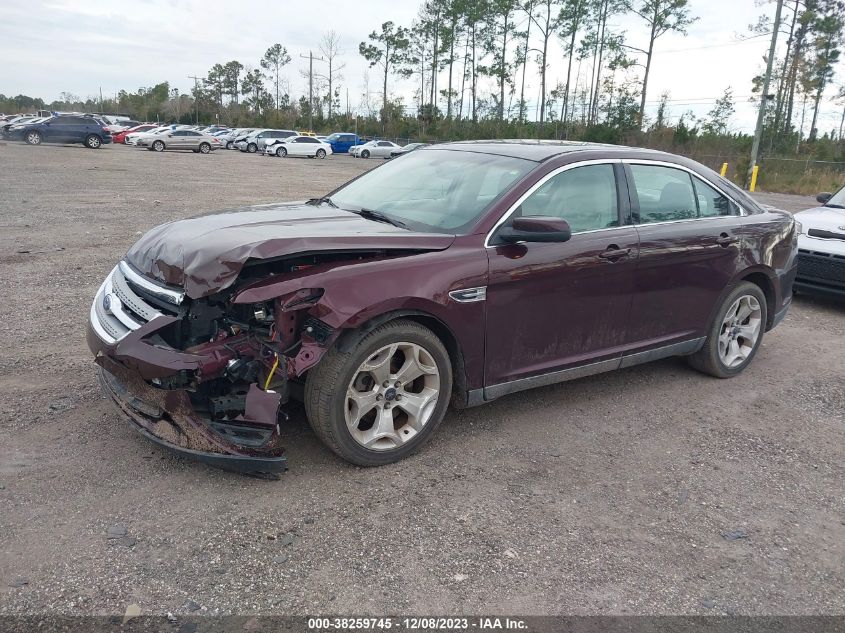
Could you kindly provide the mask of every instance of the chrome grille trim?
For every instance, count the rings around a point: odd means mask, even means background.
[[[120,271],[129,282],[136,285],[146,291],[172,304],[177,305],[183,301],[185,296],[185,292],[172,290],[161,286],[149,280],[135,272],[125,261],[121,261],[118,266]]]
[[[132,290],[131,283],[145,289],[155,284],[132,272],[133,277],[127,280],[124,276],[124,270],[128,269],[123,262],[114,268],[101,285],[92,303],[89,318],[95,332],[106,343],[113,344],[122,339],[128,334],[164,314],[155,307],[149,304]],[[173,296],[180,295],[174,291],[157,287],[158,291],[163,291]],[[156,296],[160,296],[162,292],[155,292]]]

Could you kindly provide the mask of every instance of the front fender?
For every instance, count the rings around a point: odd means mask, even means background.
[[[446,250],[367,260],[340,262],[317,266],[256,283],[241,290],[233,298],[234,303],[252,303],[286,297],[303,290],[314,289],[323,292],[319,299],[307,307],[308,315],[320,321],[333,331],[321,343],[304,334],[302,338],[302,347],[291,365],[296,374],[300,375],[315,365],[342,332],[357,329],[383,314],[409,312],[430,315],[442,323],[453,333],[464,357],[468,387],[480,388],[483,375],[485,302],[458,303],[449,296],[450,291],[485,286],[487,282],[487,254],[470,240],[473,236],[465,236]]]

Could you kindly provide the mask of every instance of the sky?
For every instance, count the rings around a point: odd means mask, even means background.
[[[322,0],[316,3],[287,0],[60,0],[4,0],[0,9],[0,94],[39,96],[50,102],[65,91],[84,97],[153,85],[166,80],[183,93],[191,90],[191,75],[204,76],[212,64],[235,59],[255,67],[266,49],[277,41],[286,47],[293,60],[285,69],[293,96],[307,93],[307,80],[300,73],[307,69],[309,49],[316,51],[322,35],[332,29],[341,36],[342,90],[349,89],[351,109],[361,108],[367,62],[358,54],[358,43],[387,19],[409,27],[422,0]],[[685,37],[671,32],[658,39],[647,96],[648,111],[653,112],[662,92],[669,91],[669,116],[674,120],[688,110],[703,118],[728,86],[735,96],[736,112],[729,122],[731,131],[753,131],[757,109],[749,100],[752,77],[762,71],[769,44],[769,37],[747,38],[748,26],[764,13],[774,15],[773,3],[757,6],[757,0],[690,0],[691,13],[699,18]],[[843,107],[830,101],[836,90],[834,85],[825,94],[819,127],[821,133],[838,127]],[[641,22],[631,16],[616,20],[612,28],[625,31],[631,46],[645,47],[647,32]],[[554,41],[550,51],[549,85],[565,80],[565,59],[559,43]],[[528,76],[526,95],[531,110],[539,100],[539,80],[535,64]],[[391,78],[390,93],[404,96],[406,105],[411,103],[415,83]],[[369,89],[378,94],[381,84],[377,68],[369,70]],[[845,63],[837,67],[836,85],[845,83]]]

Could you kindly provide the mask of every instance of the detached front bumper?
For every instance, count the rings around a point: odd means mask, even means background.
[[[271,476],[287,469],[280,440],[278,421],[281,393],[259,389],[255,383],[244,387],[237,404],[216,409],[198,391],[217,378],[230,361],[238,355],[238,343],[233,339],[199,349],[191,353],[172,348],[157,339],[157,333],[178,318],[160,313],[133,291],[131,271],[122,265],[115,268],[100,288],[91,307],[86,341],[94,356],[103,390],[136,429],[150,439],[185,456],[223,468],[261,476]],[[151,319],[141,324],[143,315]],[[241,413],[229,413],[230,408]]]
[[[130,426],[152,441],[185,457],[227,470],[258,476],[273,476],[287,470],[287,461],[279,442],[278,431],[273,432],[270,440],[258,450],[247,448],[226,440],[218,433],[210,429],[205,420],[197,415],[186,392],[157,389],[149,385],[136,374],[105,356],[100,356],[96,359],[99,381],[103,392],[120,409]]]

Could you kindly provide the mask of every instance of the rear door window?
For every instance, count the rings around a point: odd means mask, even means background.
[[[634,182],[634,186],[639,202],[639,222],[643,224],[691,219],[698,217],[698,209],[690,175],[685,171],[669,167],[653,165],[631,164],[630,169]]]

